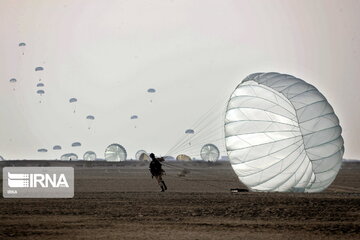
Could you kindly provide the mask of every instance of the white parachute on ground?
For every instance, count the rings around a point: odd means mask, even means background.
[[[188,156],[184,154],[181,154],[177,156],[176,159],[178,161],[191,161],[191,158]]]
[[[214,162],[218,160],[220,156],[220,152],[218,148],[213,144],[207,144],[203,146],[200,152],[200,155],[203,160],[206,161]]]
[[[332,108],[323,95],[313,86],[300,79],[290,75],[275,73],[256,73],[250,75],[239,84],[229,99],[225,119],[225,143],[228,155],[232,166],[239,179],[253,191],[308,192],[320,192],[329,186],[335,178],[340,168],[344,150],[339,121]]]
[[[78,156],[74,153],[66,153],[68,154],[63,154],[60,159],[63,160],[67,161],[74,160],[78,160]]]
[[[113,162],[125,161],[127,157],[127,154],[126,149],[122,146],[118,144],[112,144],[108,146],[105,151],[105,160],[108,161],[115,161]]]
[[[61,150],[63,148],[59,145],[55,145],[54,147],[53,145],[53,150]]]
[[[144,153],[146,154],[148,153],[144,150],[140,150],[136,152],[135,157],[136,160],[140,160],[140,156]]]
[[[95,161],[96,159],[96,153],[92,151],[88,151],[84,153],[83,160],[90,161]]]

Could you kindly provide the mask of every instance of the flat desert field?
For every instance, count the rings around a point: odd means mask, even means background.
[[[230,188],[246,188],[239,181],[228,162],[220,162],[213,164],[202,162],[167,162],[165,167],[166,173],[164,177],[169,191],[161,193],[157,183],[151,177],[148,170],[148,163],[132,161],[117,163],[94,162],[3,161],[0,166],[75,166],[75,196],[71,199],[0,199],[0,239],[158,239],[268,239],[360,239],[360,163],[344,163],[334,183],[324,192],[315,194],[297,193],[267,193],[249,192],[231,193]]]

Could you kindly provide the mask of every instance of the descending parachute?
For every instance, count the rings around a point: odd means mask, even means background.
[[[177,156],[176,159],[176,160],[181,161],[191,161],[191,158],[188,156],[184,154],[181,154]]]
[[[88,151],[84,153],[83,160],[89,161],[93,161],[96,160],[96,153],[92,151]]]
[[[138,116],[137,115],[133,115],[129,118],[132,120],[134,120],[138,119]],[[136,128],[136,124],[134,127]]]
[[[78,100],[76,99],[78,98],[70,98],[69,101],[69,103],[74,105],[74,108],[73,113],[77,112],[76,111],[76,104]]]
[[[78,156],[74,153],[66,153],[68,154],[63,154],[60,159],[63,160],[67,161],[78,160]]]
[[[22,42],[17,45],[22,48],[22,55],[24,55],[24,50],[23,49],[26,45],[26,43]]]
[[[184,133],[189,135],[188,140],[190,146],[191,145],[191,141],[190,140],[191,136],[190,135],[192,135],[196,132],[192,129],[188,129],[185,131],[186,132]]]
[[[37,92],[36,93],[40,95],[40,98],[39,102],[40,104],[42,102],[41,98],[44,93],[45,95],[45,91],[41,89],[42,90],[37,90]]]
[[[96,119],[95,118],[93,115],[89,115],[85,118],[88,120],[89,120],[88,127],[89,131],[91,129],[92,121]]]
[[[43,71],[45,69],[42,67],[37,67],[36,66],[35,71]]]
[[[307,192],[320,192],[329,186],[335,178],[340,168],[344,150],[339,121],[332,108],[323,95],[313,86],[300,79],[290,75],[275,73],[256,73],[250,75],[239,84],[229,99],[225,119],[225,142],[227,151],[232,167],[241,181],[254,191]]]
[[[14,84],[18,81],[14,78],[12,78],[8,81],[12,84]],[[13,91],[15,91],[15,85],[13,88]]]
[[[81,143],[79,142],[75,142],[70,145],[73,147],[80,147],[81,145]]]
[[[203,160],[206,161],[214,162],[218,160],[220,156],[220,153],[218,148],[213,144],[207,144],[203,146],[200,152],[200,155]]]
[[[150,88],[146,91],[151,94],[156,92],[156,89],[152,88]],[[150,99],[151,104],[152,103],[152,99]]]
[[[136,152],[135,157],[136,160],[140,160],[140,156],[144,153],[146,154],[148,153],[144,150],[140,150]]]
[[[53,145],[53,150],[61,150],[63,148],[59,145],[55,145],[54,147]]]
[[[127,157],[127,153],[124,147],[118,144],[112,144],[108,146],[105,151],[105,160],[108,161],[113,161],[117,162],[121,161],[125,161]]]
[[[38,82],[37,87],[44,87],[44,84],[43,83],[39,83]]]
[[[48,150],[43,148],[42,149],[38,149],[37,151],[43,153],[48,152]]]

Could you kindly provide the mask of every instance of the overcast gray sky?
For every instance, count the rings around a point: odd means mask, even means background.
[[[176,142],[198,119],[216,103],[211,116],[218,127],[203,130],[205,144],[221,137],[222,110],[233,89],[250,73],[273,71],[294,75],[317,87],[326,97],[339,117],[345,143],[345,158],[360,158],[359,138],[360,102],[360,66],[360,1],[353,0],[295,1],[241,1],[183,0],[159,1],[71,0],[63,1],[34,0],[22,1],[0,0],[0,28],[1,32],[0,49],[0,155],[8,159],[57,158],[63,153],[74,152],[81,156],[88,150],[93,150],[102,158],[106,146],[114,142],[121,144],[127,149],[131,158],[139,148],[165,155]],[[58,143],[64,149],[58,152],[38,153],[37,148],[50,148]],[[45,94],[41,97],[35,93],[39,77],[45,85]],[[85,118],[88,113],[96,117],[90,129]],[[68,101],[71,97],[77,97],[76,114]],[[82,141],[83,147],[71,148],[71,142]],[[152,95],[145,92],[149,88],[157,88],[157,93]],[[36,66],[42,66],[46,69],[42,72],[33,71]],[[136,122],[130,120],[132,113],[140,117]],[[24,48],[17,47],[20,41],[28,45]],[[18,83],[10,84],[9,78],[16,78]],[[194,144],[192,151],[199,151]]]

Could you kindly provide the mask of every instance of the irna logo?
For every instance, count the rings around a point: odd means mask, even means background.
[[[12,173],[8,172],[8,186],[12,188],[34,188],[39,187],[46,188],[51,187],[55,188],[64,187],[69,187],[69,185],[66,178],[64,174],[46,174],[48,173],[42,174],[26,174]]]

